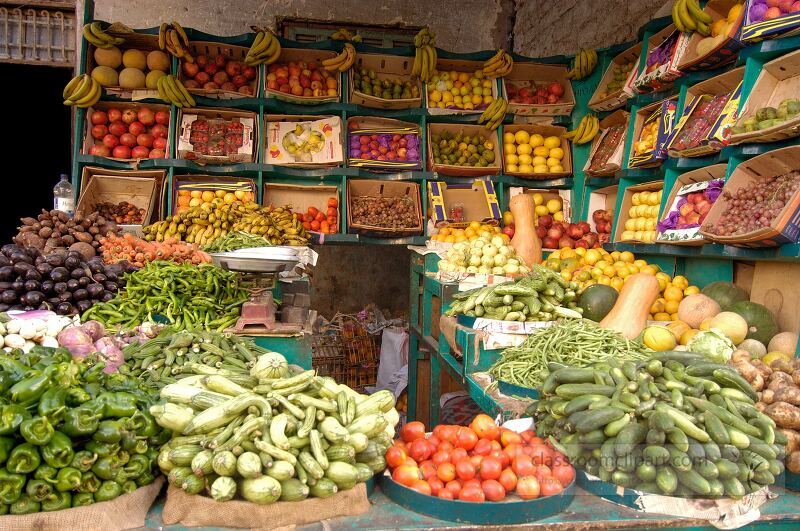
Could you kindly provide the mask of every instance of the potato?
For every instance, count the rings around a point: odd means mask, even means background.
[[[774,399],[775,391],[771,389],[767,389],[761,393],[760,402],[755,405],[759,407],[762,403],[766,405],[772,404],[775,400]],[[763,407],[759,409],[763,411]]]
[[[798,371],[796,370],[792,375],[792,377],[793,381],[796,386],[800,387],[800,371]]]
[[[788,429],[780,429],[780,430],[788,440],[785,450],[786,456],[796,451],[800,450],[800,433],[794,430]]]
[[[749,352],[745,350],[740,350],[733,351],[731,358],[731,360],[735,366],[741,361],[748,362],[752,359]]]
[[[768,388],[774,390],[783,387],[788,386],[793,387],[794,383],[792,377],[788,374],[784,372],[778,371],[774,371],[769,378],[769,383]]]
[[[779,358],[771,362],[770,366],[773,371],[778,371],[790,374],[794,373],[794,367],[792,362],[783,358]]]
[[[765,408],[764,413],[774,420],[778,427],[794,429],[800,429],[800,408],[785,402],[774,402]]]
[[[789,455],[786,461],[786,468],[791,472],[796,474],[800,474],[800,451],[795,451]]]
[[[779,402],[786,402],[793,405],[800,405],[800,388],[794,387],[781,387],[774,390],[774,401]]]

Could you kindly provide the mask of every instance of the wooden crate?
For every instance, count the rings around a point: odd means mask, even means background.
[[[92,212],[97,201],[112,201],[117,203],[121,201],[127,201],[147,210],[143,219],[143,224],[148,224],[161,219],[164,207],[163,194],[167,170],[113,170],[85,165],[82,170],[80,191],[76,212],[87,214]],[[139,235],[142,225],[122,226]],[[92,184],[97,178],[103,182],[98,185]],[[145,197],[150,186],[153,187],[149,197]],[[117,184],[108,184],[113,180]]]
[[[430,123],[428,127],[427,147],[428,151],[428,166],[431,171],[446,175],[472,177],[498,174],[501,169],[501,162],[502,152],[499,145],[499,139],[497,131],[492,131],[480,125],[445,124],[439,123]],[[473,167],[434,163],[432,140],[433,134],[445,132],[446,131],[456,134],[460,133],[469,136],[482,135],[492,143],[495,156],[494,162],[486,167]]]
[[[170,114],[170,106],[166,105],[157,104],[130,102],[118,102],[98,101],[91,107],[86,110],[85,128],[82,152],[88,154],[91,147],[97,145],[102,144],[102,139],[95,139],[91,134],[91,130],[93,126],[90,119],[92,112],[98,110],[108,111],[109,109],[114,108],[124,111],[130,109],[138,110],[144,108],[150,109],[154,112],[162,111]],[[173,126],[173,121],[170,115],[170,121],[168,126],[167,141],[167,147],[165,150],[165,158],[170,158],[172,151],[172,147],[169,142]],[[104,158],[120,161],[138,161],[143,159],[128,158],[130,159],[117,158],[109,156]],[[149,131],[153,126],[146,126],[146,131]]]
[[[622,106],[634,93],[632,86],[632,81],[638,72],[639,64],[639,59],[642,53],[643,43],[637,43],[613,58],[612,62],[606,70],[588,104],[589,108],[596,111],[610,111]],[[613,66],[631,62],[634,64],[624,85],[619,89],[611,93],[606,94],[606,88],[613,79]]]
[[[702,56],[696,53],[697,44],[704,38],[699,33],[693,32],[688,42],[686,50],[677,63],[677,68],[682,71],[689,72],[700,70],[709,70],[727,65],[736,60],[738,50],[744,46],[737,38],[740,29],[747,11],[747,6],[744,6],[730,29],[715,47]],[[741,0],[709,0],[702,10],[712,17],[712,22],[709,26],[721,19],[725,19],[730,8],[737,4],[741,4]]]
[[[178,204],[178,191],[187,189],[190,190],[217,190],[222,189],[231,192],[242,190],[250,192],[256,198],[256,185],[254,180],[246,177],[230,176],[222,176],[200,175],[193,174],[191,175],[178,175],[173,178],[172,195],[172,203],[173,213],[177,212]]]
[[[524,62],[515,62],[510,73],[502,78],[503,96],[508,100],[508,90],[507,86],[510,82],[517,86],[530,87],[536,83],[545,85],[555,81],[560,83],[564,88],[564,93],[560,102],[549,104],[530,104],[508,103],[508,113],[525,116],[541,116],[570,115],[575,105],[575,98],[571,83],[567,76],[568,68],[564,65],[553,65]]]
[[[240,62],[245,66],[243,62],[249,50],[248,47],[223,44],[223,43],[203,41],[190,41],[188,48],[193,57],[204,55],[213,61],[216,56],[221,55]],[[219,89],[187,88],[190,93],[206,97],[218,99],[235,99],[253,97],[257,96],[260,77],[260,69],[256,68],[256,75],[255,79],[249,81],[247,85],[253,90],[251,95],[245,94],[235,91]],[[178,76],[180,80],[185,83],[187,78],[181,66]],[[179,61],[182,65],[183,60]]]
[[[626,221],[630,218],[629,211],[632,205],[632,198],[634,193],[646,191],[649,192],[656,192],[663,189],[664,181],[654,181],[638,185],[628,186],[623,192],[623,197],[621,206],[617,216],[617,221],[612,233],[614,243],[624,242],[629,243],[651,243],[635,239],[622,240],[621,237],[625,230],[624,226]]]
[[[365,180],[347,180],[347,199],[348,203],[347,214],[347,222],[348,232],[383,237],[394,237],[420,235],[423,231],[423,222],[420,189],[418,183],[397,181]],[[410,196],[415,205],[417,213],[417,221],[414,227],[388,228],[355,223],[352,216],[352,207],[354,198],[364,196],[383,197],[395,197]]]
[[[727,164],[717,164],[690,171],[678,176],[665,203],[666,206],[660,217],[659,221],[664,221],[670,213],[677,198],[679,190],[684,186],[693,183],[707,182],[716,179],[724,179],[727,167]],[[682,239],[674,239],[667,237],[660,230],[657,235],[656,242],[684,246],[697,246],[704,245],[708,241],[700,234],[700,238]]]
[[[192,159],[202,163],[218,164],[250,162],[255,162],[257,155],[259,136],[258,121],[258,115],[253,112],[231,109],[209,108],[204,109],[196,108],[189,109],[179,109],[177,122],[179,127],[176,137],[176,146],[175,150],[177,158],[186,159],[188,153],[193,153],[190,139],[191,123],[184,124],[184,118],[190,115],[195,115],[210,119],[221,119],[228,121],[237,118],[247,121],[252,121],[250,126],[245,125],[244,134],[245,145],[250,145],[249,153],[232,153],[224,156],[200,155]]]
[[[126,41],[117,47],[123,54],[126,50],[133,49],[142,51],[146,55],[151,51],[158,50],[158,36],[127,31],[115,24],[106,29],[106,33],[114,37],[123,37]],[[125,89],[119,86],[103,87],[104,94],[113,95],[125,99],[140,99],[149,98],[160,99],[157,90],[144,88],[138,89]],[[94,58],[95,46],[87,44],[85,72],[90,74],[97,65]],[[163,52],[167,55],[170,65],[172,64],[172,56],[167,52]],[[118,74],[124,69],[124,65],[120,65],[116,70]],[[171,74],[171,65],[165,73]],[[145,75],[151,70],[147,69],[144,70]]]
[[[639,108],[633,117],[633,136],[631,140],[631,147],[627,163],[629,167],[636,167],[640,168],[658,166],[667,158],[666,144],[676,124],[677,102],[677,95]],[[655,145],[652,151],[640,154],[635,154],[634,143],[639,140],[644,124],[660,107],[661,113],[658,118],[659,124],[657,128]],[[665,113],[672,113],[671,117],[665,117]]]
[[[393,119],[374,116],[349,117],[347,123],[348,139],[345,147],[346,151],[345,155],[349,166],[366,168],[376,171],[388,171],[395,172],[422,169],[422,147],[420,127],[416,124]],[[365,129],[382,130],[396,134],[414,134],[417,139],[417,150],[419,157],[419,161],[381,160],[359,158],[350,156],[350,139],[352,134],[368,134],[361,132]]]
[[[501,151],[503,160],[503,173],[509,175],[521,178],[532,179],[548,179],[565,177],[572,174],[571,147],[571,143],[563,136],[567,131],[566,127],[547,125],[508,125],[503,127],[503,132],[513,134],[522,129],[530,134],[540,134],[544,137],[553,136],[559,137],[561,142],[561,148],[563,152],[562,165],[564,171],[553,173],[525,173],[508,171],[507,166],[504,146]]]
[[[302,48],[282,48],[279,58],[273,65],[265,66],[265,72],[269,72],[270,68],[278,65],[287,64],[290,62],[316,62],[321,69],[322,67],[320,63],[324,60],[332,58],[336,56],[336,52],[325,50],[321,50]],[[311,105],[341,101],[341,77],[338,72],[334,72],[332,77],[337,80],[337,91],[336,95],[315,96],[299,96],[282,92],[268,88],[266,74],[264,82],[265,97],[298,104]]]
[[[262,205],[273,205],[277,207],[288,206],[294,213],[305,214],[309,207],[317,207],[322,213],[326,212],[328,199],[332,197],[337,200],[336,213],[336,227],[338,233],[340,216],[338,187],[334,185],[313,184],[307,185],[264,183]]]
[[[412,79],[411,74],[414,61],[414,57],[398,56],[383,54],[358,54],[354,66],[348,71],[349,85],[349,102],[366,107],[381,109],[398,109],[419,108],[422,100],[422,93],[424,89],[420,81]],[[403,81],[410,80],[418,89],[420,94],[417,98],[397,99],[386,99],[354,90],[353,85],[353,78],[361,68],[374,71],[380,78]]]

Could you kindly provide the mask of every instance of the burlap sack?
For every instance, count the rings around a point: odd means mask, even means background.
[[[0,518],[0,530],[18,531],[28,529],[60,531],[78,529],[82,531],[93,530],[107,531],[139,528],[144,527],[147,514],[153,502],[160,492],[164,481],[164,477],[159,477],[151,484],[110,501],[53,512],[43,512],[25,515],[5,515]]]
[[[354,516],[366,513],[370,508],[365,484],[361,483],[352,488],[325,499],[311,498],[297,502],[277,502],[272,504],[260,505],[238,500],[219,502],[205,496],[187,494],[180,489],[169,486],[162,515],[163,523],[167,525],[178,524],[189,527],[221,527],[246,528],[265,531],[305,524],[342,516]]]

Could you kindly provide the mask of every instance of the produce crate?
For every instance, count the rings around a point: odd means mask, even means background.
[[[205,108],[207,109],[192,108],[190,109],[179,109],[177,121],[180,125],[177,137],[176,154],[178,158],[194,160],[203,163],[217,164],[251,162],[255,162],[256,156],[256,147],[259,138],[258,123],[258,115],[253,112],[229,109]],[[200,116],[211,120],[218,119],[228,121],[236,119],[242,124],[243,131],[241,137],[244,145],[238,147],[237,152],[224,155],[212,155],[195,152],[192,140],[192,125]]]
[[[632,85],[633,79],[637,76],[639,65],[639,59],[641,55],[643,47],[643,43],[637,43],[613,58],[612,62],[606,70],[588,104],[589,108],[595,111],[609,111],[615,109],[624,105],[626,100],[630,98],[635,92]],[[630,71],[624,85],[619,89],[610,93],[606,93],[606,88],[613,79],[613,66],[620,65],[633,62],[634,66]]]
[[[645,67],[633,81],[633,89],[641,93],[662,91],[671,87],[674,80],[683,75],[677,68],[677,64],[687,49],[687,44],[689,40],[689,35],[678,31],[672,23],[670,25],[658,32],[648,39],[647,47],[645,51]],[[669,46],[669,57],[667,61],[658,61],[658,66],[646,64],[647,59],[654,50],[670,39],[673,41]]]
[[[687,172],[677,177],[665,204],[667,207],[660,217],[660,221],[665,221],[672,210],[676,208],[680,195],[704,190],[708,182],[715,179],[724,179],[727,168],[727,164],[717,164]],[[695,228],[683,229],[674,229],[663,232],[658,230],[657,242],[686,246],[698,246],[703,245],[707,242],[702,235],[699,226]]]
[[[123,53],[127,50],[133,49],[142,51],[146,55],[152,51],[159,50],[157,35],[138,33],[116,22],[104,30],[109,36],[125,38],[125,42],[116,47]],[[128,89],[117,86],[103,87],[104,94],[113,95],[123,99],[137,100],[147,98],[160,99],[157,90],[144,88],[136,89]],[[96,49],[95,45],[87,44],[87,51],[85,72],[90,74],[97,65],[94,56]],[[172,57],[165,51],[170,65],[166,73],[169,74],[171,70]],[[124,65],[120,65],[116,70],[118,74],[124,69]],[[147,74],[150,70],[146,68],[143,72]]]
[[[411,182],[371,180],[347,180],[347,198],[348,202],[347,215],[347,222],[348,232],[353,233],[383,237],[395,237],[421,235],[423,231],[423,223],[419,184]],[[355,223],[353,217],[353,200],[358,197],[400,197],[407,196],[411,198],[416,208],[416,226],[410,227],[388,228],[377,226]]]
[[[496,195],[494,186],[491,181],[476,180],[470,184],[448,184],[442,181],[429,181],[427,194],[431,219],[436,227],[465,227],[474,221],[498,225],[502,217],[502,213]]]
[[[543,116],[570,115],[575,105],[575,96],[570,81],[567,77],[568,68],[564,65],[553,65],[523,62],[514,62],[511,72],[502,78],[503,96],[508,100],[508,83],[521,87],[530,88],[535,82],[544,83],[545,88],[551,82],[559,82],[565,91],[559,102],[555,103],[536,104],[508,103],[508,112],[518,115]]]
[[[178,207],[183,205],[179,205],[178,196],[178,191],[180,190],[201,191],[199,192],[222,190],[233,193],[240,191],[250,192],[256,197],[256,184],[254,180],[246,177],[228,176],[193,175],[177,175],[173,177],[172,196],[172,204],[173,214],[177,212]]]
[[[501,150],[503,162],[503,172],[504,174],[526,179],[548,179],[565,177],[572,174],[571,148],[571,144],[563,135],[568,131],[565,127],[549,125],[544,125],[532,124],[530,125],[509,125],[503,126],[503,134],[509,133],[513,134],[522,129],[532,135],[537,133],[546,138],[549,136],[556,136],[560,138],[561,145],[560,146],[563,152],[562,164],[561,165],[564,171],[560,172],[536,173],[525,173],[508,170],[504,146]]]
[[[265,154],[262,160],[268,164],[314,168],[315,167],[332,167],[340,165],[344,160],[344,132],[341,118],[337,116],[279,115],[269,115],[264,117],[265,125]],[[322,133],[324,143],[320,150],[313,153],[307,153],[299,160],[289,152],[284,143],[291,143],[293,137],[297,141],[295,131],[297,126],[301,126],[308,131]]]
[[[677,104],[677,97],[675,96],[639,108],[633,118],[634,120],[633,134],[627,167],[651,167],[660,165],[667,157],[666,144],[676,124]],[[635,145],[639,140],[644,126],[654,122],[658,122],[654,132],[655,136],[653,150],[635,154]]]
[[[588,201],[587,216],[587,222],[589,223],[591,230],[600,234],[597,230],[597,224],[593,216],[594,212],[598,210],[605,210],[611,213],[612,217],[611,223],[613,223],[614,211],[616,207],[617,196],[619,191],[619,185],[604,187],[590,192]]]
[[[488,175],[494,175],[500,173],[502,152],[498,140],[498,131],[492,131],[480,125],[445,124],[437,123],[430,123],[428,127],[427,147],[428,151],[428,166],[431,171],[447,175],[469,177],[474,177]],[[488,141],[492,142],[495,159],[491,164],[485,167],[474,167],[435,163],[432,146],[432,135],[446,131],[455,134],[461,134],[465,136],[483,135]]]
[[[600,132],[592,141],[589,156],[583,170],[587,176],[592,177],[611,176],[621,169],[624,157],[625,141],[630,113],[620,109],[607,116],[599,122]],[[606,157],[601,166],[595,170],[591,169],[595,156]],[[615,128],[612,132],[611,128]]]
[[[327,200],[332,197],[339,199],[338,186],[317,184],[313,185],[302,185],[286,184],[264,183],[262,205],[289,206],[293,212],[303,214],[312,206],[323,212],[327,209]],[[336,209],[337,229],[341,218],[339,207],[337,203]]]
[[[750,44],[766,39],[789,37],[800,34],[800,12],[793,12],[768,20],[763,20],[763,16],[757,17],[752,11],[753,5],[759,3],[752,0],[748,0],[745,7],[746,14],[741,36],[742,40]],[[763,5],[762,9],[767,8],[767,5]]]
[[[766,107],[777,107],[782,100],[789,98],[797,98],[800,93],[800,49],[767,63],[763,66],[747,99],[740,105],[738,125],[744,119],[755,115],[758,109]],[[731,134],[730,143],[735,144],[751,142],[776,142],[800,135],[800,112],[783,122],[761,130]]]
[[[724,66],[736,60],[738,51],[745,45],[740,41],[740,30],[747,10],[742,8],[730,28],[724,33],[715,38],[710,37],[703,37],[697,32],[692,32],[688,41],[686,50],[677,63],[677,68],[683,72],[690,72],[702,70],[710,70]],[[710,26],[727,17],[728,12],[734,5],[741,4],[741,0],[709,0],[702,10],[713,18]],[[714,43],[704,54],[697,54],[697,44],[706,39],[712,39]]]
[[[613,230],[613,243],[623,242],[630,243],[653,243],[638,239],[632,239],[622,240],[622,235],[625,230],[625,222],[630,218],[629,211],[632,206],[632,199],[634,193],[646,191],[649,192],[656,192],[662,190],[664,185],[663,181],[654,181],[638,185],[630,186],[624,189],[622,201],[616,220],[616,225]]]
[[[92,112],[98,110],[107,111],[113,108],[118,109],[123,112],[128,109],[133,109],[138,111],[143,108],[151,109],[154,112],[162,111],[170,115],[170,122],[167,133],[167,146],[165,152],[165,158],[170,158],[172,151],[169,140],[173,126],[172,119],[170,112],[170,106],[166,105],[156,104],[129,102],[118,102],[98,101],[91,107],[86,110],[86,125],[82,152],[85,154],[90,154],[90,149],[94,146],[103,144],[102,139],[96,139],[92,136],[91,131],[93,126],[90,119]],[[134,158],[116,158],[112,156],[103,158],[120,161],[126,161],[143,160]],[[149,131],[153,126],[147,126],[146,131]]]
[[[422,168],[421,138],[420,127],[416,124],[387,118],[375,117],[352,117],[347,120],[348,138],[347,148],[348,166],[366,168],[371,170],[390,171],[395,172],[399,171],[418,170]],[[354,153],[360,155],[360,144],[354,144],[353,141],[359,142],[353,135],[357,134],[371,134],[414,135],[414,147],[404,147],[406,155],[413,149],[419,160],[415,161],[409,160],[398,160],[399,150],[391,150],[387,153],[395,153],[395,160],[378,160],[374,158],[353,157]]]
[[[243,62],[249,50],[249,47],[230,45],[217,42],[197,41],[190,41],[188,49],[194,58],[204,54],[212,62],[217,55],[223,55],[227,58],[238,61],[242,64],[242,68],[246,67]],[[187,90],[191,93],[206,97],[217,99],[237,99],[257,96],[261,72],[260,68],[255,68],[255,78],[249,81],[246,86],[250,87],[252,94],[244,94],[238,91],[218,89],[205,89],[201,87],[193,88],[187,87]],[[184,61],[179,59],[180,66],[178,76],[181,81],[185,84],[187,80],[187,76],[182,65]]]
[[[278,60],[271,65],[265,67],[265,72],[271,73],[275,70],[291,62],[313,62],[320,63],[318,66],[322,69],[321,62],[336,56],[336,52],[325,50],[320,50],[303,48],[297,49],[287,48],[283,48]],[[289,94],[268,87],[269,80],[266,73],[264,83],[265,97],[293,103],[310,105],[340,101],[341,95],[341,82],[342,76],[337,72],[333,72],[332,78],[337,80],[336,95],[304,96]]]
[[[161,210],[160,191],[165,174],[165,170],[157,170],[145,172],[132,171],[110,172],[106,170],[100,170],[89,178],[85,187],[81,192],[76,208],[76,212],[85,216],[96,210],[96,204],[103,202],[115,204],[125,201],[140,209],[145,209],[142,224],[119,225],[123,231],[140,234],[142,225],[148,225],[157,220],[161,217]],[[141,174],[155,174],[158,178],[148,175]]]
[[[375,385],[377,378],[377,371],[380,354],[380,349],[374,336],[368,334],[365,327],[355,316],[349,315],[337,314],[321,332],[312,335],[312,366],[320,376],[330,376],[338,382],[360,391],[366,387]]]
[[[478,70],[483,68],[483,61],[437,59],[437,69],[439,72],[448,71],[465,72],[471,75]],[[473,109],[441,108],[435,105],[431,105],[428,95],[427,84],[424,88],[424,104],[430,115],[451,115],[480,114],[485,110],[488,105],[482,105]],[[496,81],[492,80],[491,89],[493,98],[497,99],[500,95]]]
[[[0,62],[10,63],[73,67],[75,62],[76,29],[77,25],[74,13],[54,11],[0,7]]]
[[[703,236],[710,240],[730,245],[749,247],[772,247],[787,243],[793,243],[800,240],[800,193],[796,193],[787,203],[769,226],[742,235],[728,236],[718,236],[711,233],[705,228],[719,219],[722,213],[732,208],[724,196],[720,196],[707,216],[706,221],[699,231]],[[726,181],[724,190],[735,195],[740,188],[745,188],[760,178],[785,174],[800,169],[800,146],[790,146],[765,153],[740,163]]]
[[[354,66],[348,71],[349,89],[349,102],[366,107],[382,109],[397,109],[420,108],[424,88],[420,81],[411,78],[414,57],[397,56],[382,54],[362,54],[358,53]],[[420,97],[404,99],[386,99],[372,95],[368,95],[353,88],[353,78],[361,68],[374,71],[380,78],[384,78],[404,81],[409,80],[418,87]]]

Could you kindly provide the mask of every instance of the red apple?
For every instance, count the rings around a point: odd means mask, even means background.
[[[238,91],[239,93],[251,96],[253,95],[253,88],[248,85],[244,85],[246,86],[239,87]]]
[[[112,134],[106,134],[102,140],[103,144],[110,149],[112,149],[119,145],[120,139],[116,136]]]
[[[208,63],[208,57],[205,55],[201,54],[195,57],[195,63],[199,66],[197,67],[204,68]]]
[[[581,247],[587,249],[591,247],[588,242],[584,239],[580,239],[575,242],[575,248]]]
[[[257,75],[257,71],[254,67],[250,66],[246,66],[243,70],[243,75],[244,75],[246,79],[251,80],[255,79]]]
[[[233,84],[238,88],[239,87],[247,84],[248,82],[247,78],[243,75],[240,74],[233,77],[232,80]]]
[[[114,158],[127,159],[131,158],[131,150],[129,146],[123,145],[118,145],[113,149],[112,154]]]
[[[136,146],[137,144],[136,140],[136,136],[130,133],[126,133],[121,135],[119,139],[120,144],[131,148]]]
[[[227,73],[223,71],[219,71],[213,75],[213,80],[216,84],[221,85],[228,81],[229,79]]]
[[[237,88],[235,84],[229,81],[224,83],[220,86],[221,91],[222,90],[229,91],[234,91],[234,93],[237,89]]]
[[[237,61],[232,60],[226,64],[225,70],[228,76],[232,78],[236,76],[241,74],[242,70],[242,64]]]
[[[518,94],[520,98],[527,98],[532,96],[531,90],[527,87],[524,87],[519,89]]]
[[[572,239],[567,236],[563,236],[558,242],[558,247],[561,248],[567,247],[569,248],[573,248],[575,247],[575,243]]]
[[[794,0],[779,0],[778,3],[777,7],[785,14],[790,12]]]
[[[136,142],[139,146],[143,146],[149,148],[153,146],[154,138],[152,134],[143,133],[136,136]]]
[[[209,76],[213,76],[219,69],[219,68],[215,63],[211,62],[210,62],[203,68],[203,72],[209,75]]]
[[[584,232],[579,226],[571,223],[566,233],[571,239],[577,240],[583,237]]]
[[[169,123],[169,113],[164,111],[159,111],[155,113],[155,120],[157,124],[166,125],[170,124]]]
[[[164,125],[160,124],[156,124],[151,128],[150,133],[156,138],[166,138],[168,134],[168,128]]]
[[[558,248],[558,239],[555,239],[548,236],[548,237],[543,238],[542,242],[543,248],[550,249],[554,249]]]
[[[549,85],[547,89],[550,94],[560,98],[564,93],[564,87],[558,82],[554,81]]]
[[[167,146],[167,139],[163,137],[158,137],[154,138],[152,147],[155,149],[166,150]]]
[[[120,120],[114,121],[108,126],[109,131],[112,135],[119,136],[125,133],[128,129],[127,125]]]
[[[208,90],[217,90],[221,87],[214,82],[208,82],[203,85],[203,89]]]
[[[591,228],[588,222],[584,221],[582,221],[577,224],[584,234],[590,233],[591,229]]]
[[[184,74],[190,78],[194,78],[200,70],[200,66],[196,63],[190,63],[185,61],[182,63],[182,67]]]
[[[138,116],[137,115],[137,111],[133,109],[127,109],[122,112],[121,120],[126,124],[130,124],[137,120]]]
[[[111,122],[121,120],[121,116],[122,114],[120,110],[116,108],[109,108],[107,112],[108,117],[108,121]]]
[[[108,129],[106,125],[101,124],[97,124],[92,127],[91,132],[92,137],[99,140],[103,138],[104,136],[108,134]]]
[[[141,122],[135,121],[129,125],[128,130],[132,135],[137,136],[145,132],[146,128]]]
[[[155,116],[152,110],[146,108],[142,108],[137,112],[138,121],[142,123],[142,124],[146,126],[152,126],[155,122]]]
[[[511,238],[513,238],[515,232],[513,227],[504,227],[502,230],[503,233],[507,235]]]
[[[605,233],[607,228],[607,223],[603,220],[599,220],[601,221],[596,221],[595,225],[598,233]]]
[[[98,110],[99,111],[93,111],[91,115],[91,123],[94,125],[99,125],[108,123],[108,115],[106,112]]]
[[[563,234],[562,228],[558,227],[552,227],[548,230],[547,235],[548,237],[557,240],[561,238]]]
[[[149,154],[149,158],[153,159],[156,158],[165,158],[165,151],[161,149],[152,149]]]
[[[792,13],[800,11],[800,0],[797,0],[791,5],[790,10]]]
[[[193,89],[200,88],[200,84],[194,79],[187,79],[183,81],[183,83],[184,87],[188,89]]]
[[[593,211],[592,218],[595,223],[596,223],[601,220],[604,219],[604,214],[605,210],[600,209]]]
[[[587,243],[589,247],[595,246],[593,245],[598,242],[598,235],[590,232],[586,234],[583,238]]]
[[[225,66],[227,62],[227,58],[223,55],[219,54],[221,55],[217,55],[214,59],[214,63],[220,68],[225,67]]]
[[[703,202],[695,204],[695,210],[698,214],[702,215],[706,215],[711,209],[713,205],[709,202],[707,201],[703,201]]]
[[[538,226],[543,227],[546,229],[552,226],[553,222],[553,219],[551,215],[543,215],[538,218]]]
[[[536,227],[536,231],[537,235],[540,239],[544,239],[547,235],[547,228],[544,227],[540,225],[541,226]]]
[[[89,152],[90,156],[91,155],[106,157],[110,157],[111,151],[109,147],[103,144],[96,144],[98,145],[91,146]]]
[[[150,153],[150,149],[145,146],[140,145],[135,147],[131,150],[131,157],[136,159],[147,158]]]

